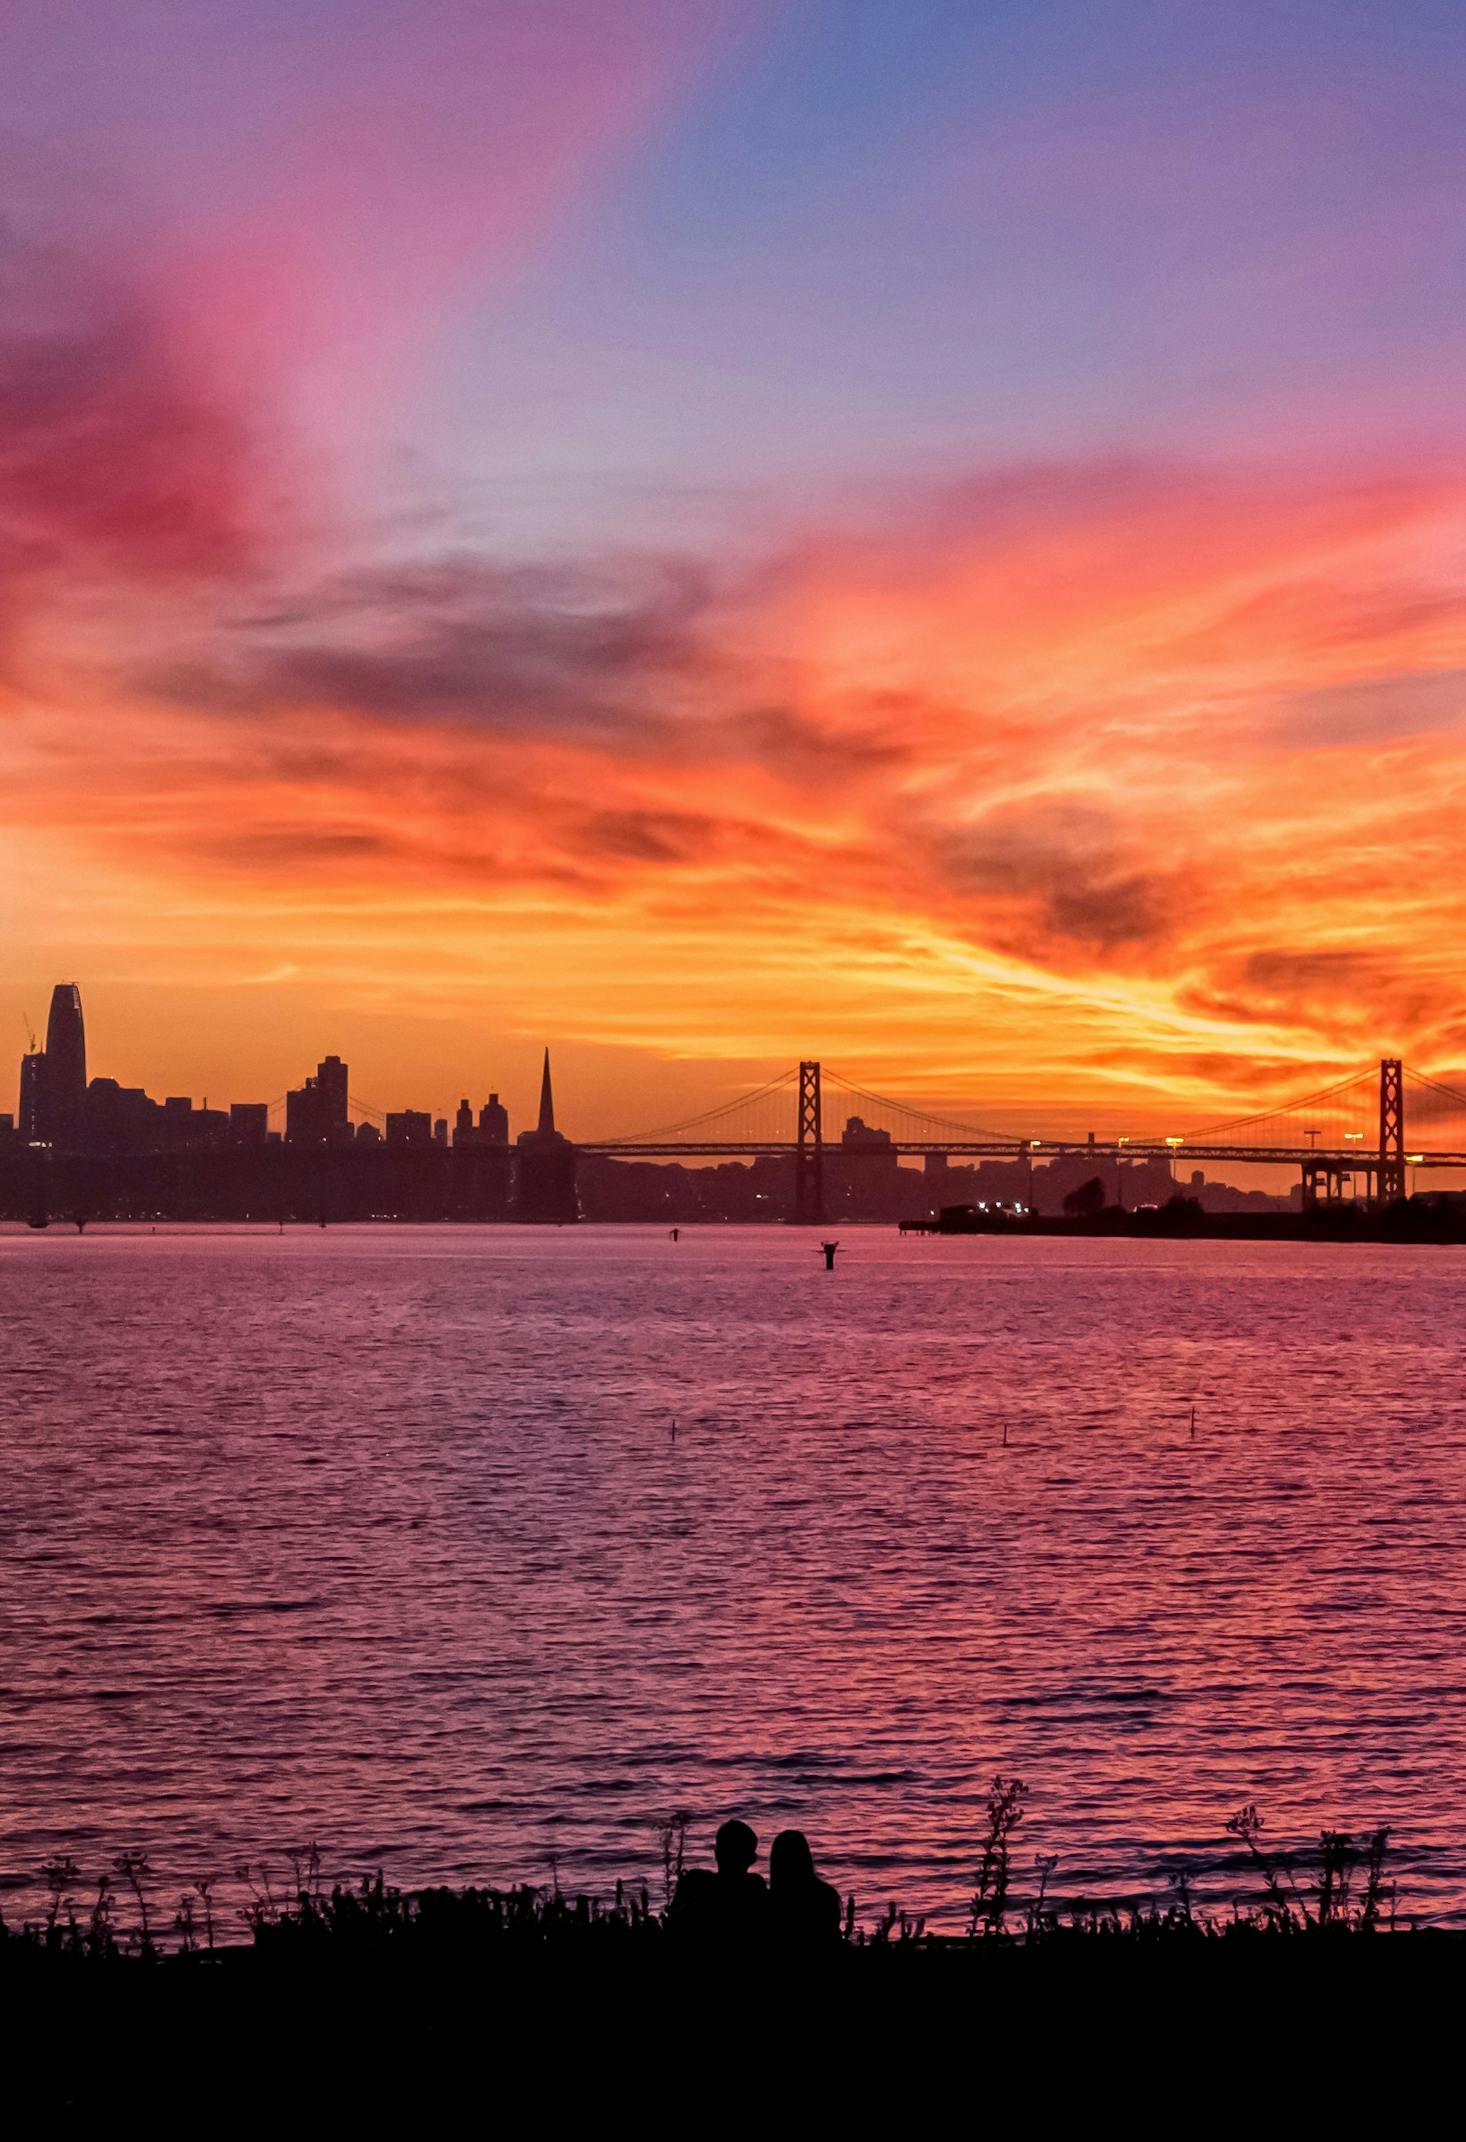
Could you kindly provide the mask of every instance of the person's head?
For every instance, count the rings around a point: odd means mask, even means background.
[[[770,1852],[769,1868],[771,1881],[782,1884],[814,1880],[815,1872],[810,1845],[805,1834],[793,1829],[779,1834],[774,1840]]]
[[[718,1829],[715,1840],[715,1858],[719,1871],[726,1874],[744,1873],[750,1868],[757,1853],[757,1837],[748,1825],[738,1820],[729,1820]]]

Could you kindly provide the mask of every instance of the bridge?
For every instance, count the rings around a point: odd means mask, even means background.
[[[1415,1071],[1396,1058],[1384,1058],[1321,1090],[1267,1111],[1216,1123],[1188,1133],[1099,1139],[1003,1132],[930,1114],[867,1090],[816,1060],[805,1060],[762,1086],[699,1115],[630,1136],[577,1143],[580,1152],[619,1159],[754,1159],[791,1155],[795,1165],[795,1218],[816,1224],[823,1217],[826,1156],[858,1157],[872,1151],[964,1161],[991,1159],[1034,1165],[1077,1153],[1120,1170],[1139,1161],[1227,1166],[1256,1165],[1299,1170],[1305,1209],[1357,1196],[1383,1206],[1406,1196],[1408,1174],[1418,1169],[1466,1169],[1466,1094]],[[865,1136],[830,1138],[825,1128],[832,1111],[858,1116]]]

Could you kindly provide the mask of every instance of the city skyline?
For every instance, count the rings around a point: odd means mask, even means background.
[[[323,1055],[314,1068],[266,1099],[241,1097],[237,1076],[222,1101],[202,1094],[198,1114],[219,1128],[250,1123],[249,1135],[306,1142],[326,1138],[338,1129],[450,1144],[509,1143],[511,1114],[525,1126],[518,1139],[558,1141],[548,1043],[537,1044],[534,1074],[517,1103],[505,1104],[498,1083],[474,1099],[482,1074],[461,1081],[454,1102],[429,1096],[398,1094],[384,1106],[349,1089],[349,1066],[335,1050]],[[130,1102],[155,1112],[193,1110],[195,1095],[182,1093],[178,1080],[165,1079],[160,1095],[110,1068],[89,1082],[85,1015],[79,983],[64,981],[49,989],[44,1047],[28,1012],[20,1018],[27,1045],[17,1065],[14,1108],[0,1106],[0,1122],[49,1143],[56,1125],[62,1143],[75,1139],[84,1107],[104,1087],[110,1112]],[[1080,1110],[1034,1097],[1016,1111],[965,1096],[955,1100],[955,1114],[942,1119],[956,1136],[1025,1142],[1035,1132],[1048,1142],[1159,1143],[1183,1144],[1167,1131],[1193,1127],[1180,1111],[1157,1123],[1146,1120],[1144,1096],[1133,1095],[1118,1114],[1131,1128],[1123,1133],[1092,1109]],[[605,1121],[606,1100],[592,1087],[580,1095],[576,1142],[595,1144],[656,1132],[671,1119],[644,1111],[633,1121]],[[712,1105],[715,1113],[759,1096],[765,1082],[718,1093]],[[919,1099],[900,1089],[882,1104],[938,1120]],[[1277,1097],[1280,1113],[1300,1104],[1299,1094]],[[857,1083],[847,1090],[869,1103],[880,1099]],[[1447,1119],[1466,1113],[1466,1101],[1450,1102]],[[1423,1083],[1443,1096],[1453,1090],[1426,1077]]]
[[[153,1096],[108,1074],[88,1076],[86,1025],[80,986],[63,980],[52,988],[43,1049],[28,1018],[14,1111],[0,1110],[0,1140],[14,1157],[27,1149],[95,1156],[239,1149],[389,1146],[509,1154],[512,1144],[540,1179],[561,1184],[552,1201],[573,1204],[575,1167],[569,1149],[638,1161],[661,1156],[742,1158],[798,1148],[801,1182],[808,1148],[821,1142],[823,1063],[807,1058],[756,1089],[743,1090],[681,1122],[619,1124],[613,1132],[565,1132],[556,1115],[549,1044],[541,1054],[536,1116],[511,1140],[511,1115],[496,1087],[477,1105],[462,1093],[454,1108],[378,1107],[353,1092],[349,1065],[331,1052],[296,1086],[273,1098],[195,1108],[191,1095]],[[1466,1166],[1466,1092],[1394,1057],[1325,1088],[1180,1135],[1152,1127],[1137,1134],[1088,1131],[1082,1136],[1031,1104],[1020,1128],[1002,1127],[985,1108],[942,1118],[899,1095],[879,1095],[838,1069],[831,1074],[834,1100],[847,1114],[840,1144],[863,1157],[914,1155],[945,1170],[950,1150],[962,1159],[1085,1153],[1118,1171],[1127,1163],[1160,1159],[1170,1167],[1186,1153],[1226,1166],[1300,1166],[1305,1204],[1358,1182],[1386,1204],[1403,1196],[1407,1169]],[[877,1123],[866,1124],[861,1109],[876,1110]]]
[[[50,994],[43,1046],[26,1018],[27,1048],[20,1061],[15,1111],[0,1110],[0,1125],[12,1126],[26,1142],[76,1149],[95,1142],[99,1125],[86,1119],[101,1105],[107,1112],[102,1143],[136,1143],[148,1118],[228,1132],[248,1143],[263,1143],[268,1136],[300,1144],[329,1143],[346,1131],[413,1142],[430,1138],[441,1144],[507,1146],[510,1118],[494,1088],[477,1108],[461,1095],[454,1113],[415,1109],[400,1102],[396,1109],[380,1110],[349,1093],[349,1067],[337,1053],[326,1054],[301,1083],[268,1100],[231,1098],[212,1108],[206,1094],[195,1111],[193,1095],[155,1095],[106,1073],[89,1078],[84,1009],[78,983],[57,982]],[[545,1046],[541,1068],[538,1130],[541,1137],[556,1137],[549,1047]]]
[[[153,1096],[89,1069],[80,985],[61,981],[52,988],[44,1049],[30,1045],[20,1064],[18,1116],[0,1110],[0,1216],[43,1230],[59,1217],[83,1230],[94,1221],[338,1222],[433,1221],[572,1224],[582,1219],[823,1223],[840,1219],[926,1225],[955,1217],[980,1225],[1062,1213],[1067,1219],[1168,1209],[1178,1225],[1184,1208],[1249,1215],[1332,1199],[1376,1181],[1358,1147],[1345,1147],[1347,1166],[1315,1150],[1307,1155],[1297,1200],[1239,1188],[1193,1167],[1179,1198],[1174,1138],[1150,1145],[1044,1142],[907,1115],[893,1131],[847,1110],[852,1102],[901,1116],[901,1104],[835,1078],[830,1117],[822,1113],[822,1064],[804,1059],[791,1078],[642,1145],[571,1138],[557,1120],[550,1049],[543,1049],[536,1116],[512,1138],[510,1114],[493,1090],[478,1110],[462,1097],[452,1118],[406,1107],[379,1115],[352,1095],[349,1065],[332,1053],[278,1100],[195,1106],[188,1095]],[[1396,1149],[1403,1137],[1402,1067],[1380,1065],[1395,1077]],[[790,1083],[797,1098],[796,1123],[774,1121],[788,1103]]]
[[[1466,104],[1466,18],[1453,6],[1135,4],[679,0],[478,8],[447,0],[72,11],[21,1],[7,27],[0,295],[0,817],[5,925],[0,1007],[13,1035],[59,973],[82,973],[120,1078],[154,1089],[281,1091],[287,1069],[339,1049],[379,1100],[416,1093],[449,1110],[491,1038],[517,1106],[548,1034],[565,1088],[605,1096],[606,1127],[753,1083],[813,1046],[929,1103],[1055,1104],[1118,1130],[1136,1095],[1180,1126],[1391,1052],[1447,1070],[1466,1063],[1455,948],[1466,929],[1456,830],[1466,800],[1462,284],[1457,165]]]

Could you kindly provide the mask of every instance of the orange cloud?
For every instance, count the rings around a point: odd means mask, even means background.
[[[1452,578],[1466,514],[1466,480],[1395,472],[1343,486],[1305,471],[1216,472],[1129,463],[1010,470],[899,503],[885,527],[783,540],[755,573],[666,558],[509,566],[466,552],[286,580],[234,559],[227,601],[187,602],[113,660],[57,642],[66,706],[35,690],[11,720],[7,819],[29,835],[27,870],[68,891],[103,886],[115,909],[103,931],[70,914],[34,957],[179,1001],[238,977],[280,997],[296,1054],[354,1024],[378,1093],[405,1093],[437,1057],[444,1099],[461,1088],[485,1033],[551,1034],[625,1062],[620,1080],[596,1058],[600,1130],[636,1111],[650,1059],[689,1061],[710,1082],[814,1049],[879,1083],[986,1112],[1036,1105],[1130,1113],[1143,1096],[1193,1119],[1393,1048],[1447,1065],[1465,1042],[1449,955],[1464,922],[1454,827],[1466,780],[1459,691],[1466,633]],[[177,1034],[166,1016],[152,1028],[159,1058]]]

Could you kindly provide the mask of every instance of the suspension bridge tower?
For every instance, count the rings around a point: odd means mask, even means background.
[[[1384,1206],[1403,1199],[1406,1194],[1404,1143],[1404,1078],[1402,1060],[1385,1058],[1380,1063],[1377,1202]]]
[[[794,1221],[798,1224],[824,1224],[821,1068],[819,1061],[802,1061],[799,1066],[797,1140],[795,1163]]]

